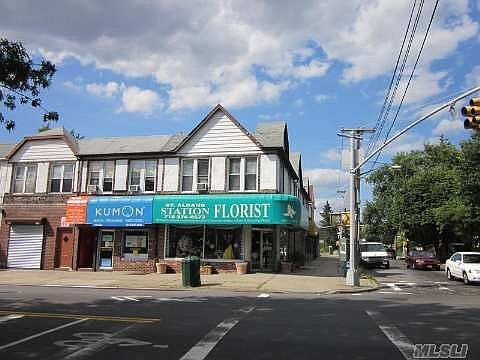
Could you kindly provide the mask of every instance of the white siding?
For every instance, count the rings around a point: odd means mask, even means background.
[[[88,172],[88,161],[83,161],[82,165],[81,174],[81,186],[80,191],[82,192],[86,192],[87,190]]]
[[[51,161],[69,161],[76,160],[76,158],[68,145],[62,139],[47,139],[45,140],[35,140],[27,141],[15,154],[10,161],[15,162],[34,162],[43,161],[47,159]]]
[[[163,191],[178,191],[179,168],[179,158],[165,158],[165,168],[164,172],[165,174]]]
[[[217,111],[209,120],[179,151],[178,153],[182,155],[187,155],[198,156],[216,154],[243,154],[258,153],[260,149],[246,134],[241,131],[239,127],[228,118],[222,111]]]
[[[0,203],[4,203],[1,199],[3,199],[3,195],[7,192],[8,192],[7,182],[8,182],[7,178],[7,174],[8,164],[6,160],[0,160],[0,198]]]
[[[128,165],[128,160],[126,159],[122,159],[120,160],[116,160],[115,163],[115,171],[114,190],[120,191],[124,191],[127,190]]]
[[[7,169],[5,187],[5,193],[10,193],[11,187],[12,176],[13,170],[13,164],[9,163],[8,162]]]
[[[72,192],[76,192],[78,187],[79,177],[80,176],[79,173],[80,173],[79,171],[80,161],[76,161],[75,163],[74,172],[74,179],[73,183]]]
[[[47,192],[48,181],[49,173],[49,163],[47,162],[41,162],[37,164],[36,186],[35,191],[37,193],[43,193]]]
[[[157,191],[162,191],[163,179],[164,160],[163,159],[159,159],[158,161],[157,172]]]
[[[277,187],[276,181],[277,179],[276,169],[277,171],[277,163],[279,160],[277,155],[271,154],[261,155],[260,160],[260,190],[275,190]]]
[[[211,180],[210,189],[214,191],[224,191],[225,187],[226,169],[225,170],[226,158],[224,157],[211,157],[211,174],[210,176]]]

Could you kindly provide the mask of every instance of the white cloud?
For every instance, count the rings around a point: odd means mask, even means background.
[[[122,94],[122,105],[120,109],[121,112],[137,112],[150,113],[157,107],[161,105],[161,100],[159,96],[156,92],[146,89],[141,89],[135,86],[130,87],[126,87]]]
[[[112,97],[115,95],[117,95],[124,85],[116,82],[110,81],[112,82],[104,83],[91,83],[86,85],[85,88],[88,93],[98,96],[103,97]]]
[[[75,91],[82,91],[83,89],[83,85],[77,82],[72,81],[68,80],[64,82],[63,85],[68,88]]]
[[[454,134],[460,132],[464,130],[463,122],[459,120],[454,120],[442,119],[437,125],[434,129],[432,133],[435,135],[443,135]]]
[[[315,102],[320,103],[321,103],[334,99],[335,97],[330,95],[324,94],[318,94],[313,97],[313,98]]]
[[[480,84],[480,65],[476,65],[472,70],[472,71],[465,76],[465,82],[468,87],[472,87],[477,86]]]
[[[208,2],[152,1],[122,2],[107,0],[93,4],[87,1],[64,1],[48,8],[41,2],[30,2],[26,0],[6,1],[0,0],[0,32],[9,39],[21,39],[26,45],[58,63],[74,57],[83,64],[92,64],[99,70],[109,70],[127,77],[154,78],[160,87],[169,89],[165,95],[169,108],[175,110],[208,106],[220,102],[229,106],[238,107],[274,101],[298,82],[326,75],[332,63],[339,62],[346,66],[341,76],[345,83],[356,82],[387,74],[392,70],[411,5],[408,1],[353,0],[346,2],[309,0],[283,3],[253,0],[238,1],[220,0]],[[432,62],[455,53],[459,43],[474,36],[478,30],[478,24],[470,17],[468,0],[445,0],[441,3],[420,63],[426,74],[415,80],[430,85],[432,95],[442,88],[441,83],[445,77],[441,70],[430,71]],[[418,34],[423,34],[433,3],[425,5]],[[420,44],[416,43],[412,51],[414,55]],[[412,99],[416,96],[412,86]]]
[[[427,137],[413,133],[406,133],[385,148],[384,152],[389,155],[394,155],[400,152],[409,152],[415,150],[422,150],[426,144],[433,144],[438,143],[439,139],[438,137]]]
[[[321,154],[322,159],[330,161],[339,161],[341,157],[339,152],[337,149],[331,148]]]
[[[336,186],[341,185],[347,182],[349,177],[347,173],[338,169],[330,168],[315,168],[313,169],[308,169],[304,171],[304,175],[309,178],[311,183],[317,187],[321,188],[324,187],[330,188]]]

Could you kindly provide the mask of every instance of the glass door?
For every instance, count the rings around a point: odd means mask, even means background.
[[[251,257],[252,261],[251,264],[251,268],[253,271],[262,269],[261,268],[261,237],[262,231],[253,229],[251,234],[252,238],[252,242]]]
[[[110,231],[102,231],[100,239],[99,260],[99,269],[112,269],[113,263],[112,265],[113,251],[113,237],[114,233]]]
[[[269,271],[273,270],[273,232],[269,230],[263,230],[262,233],[262,269],[265,270],[269,270]]]

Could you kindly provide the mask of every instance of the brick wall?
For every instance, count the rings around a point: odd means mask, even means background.
[[[7,256],[10,227],[10,223],[25,223],[21,219],[34,219],[45,218],[44,225],[44,241],[42,251],[42,255],[41,268],[47,270],[54,269],[55,264],[56,244],[57,229],[60,225],[61,217],[65,215],[65,203],[56,203],[49,201],[45,203],[41,203],[37,197],[29,197],[30,202],[26,201],[22,196],[17,203],[13,197],[9,197],[4,206],[4,215],[0,230],[0,267],[5,268],[7,264]]]
[[[217,273],[236,272],[235,262],[225,262],[205,261],[201,260],[202,265],[211,265],[213,268],[213,273]],[[181,273],[181,260],[173,259],[167,259],[159,261],[161,262],[167,264],[167,273]]]

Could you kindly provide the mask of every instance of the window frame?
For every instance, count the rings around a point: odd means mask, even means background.
[[[207,169],[208,169],[207,178],[207,188],[210,189],[211,175],[211,157],[200,157],[196,158],[186,157],[181,159],[180,178],[179,188],[181,193],[194,193],[198,191],[198,185],[200,182],[198,181],[199,175],[198,166],[199,168],[199,161],[204,161],[208,162]],[[184,189],[184,180],[183,182],[184,177],[192,177],[192,187],[188,190]],[[184,173],[185,165],[184,165],[187,161],[192,163],[192,175],[185,175]]]
[[[11,189],[11,193],[14,194],[35,194],[36,192],[36,188],[38,173],[38,164],[36,163],[16,163],[13,167],[12,172]],[[33,166],[35,170],[35,172],[34,187],[33,192],[26,192],[27,175],[28,171],[28,167],[31,167],[29,166]],[[17,168],[18,168],[21,167],[24,169],[23,174],[23,181],[22,192],[16,192],[15,190],[16,176]]]
[[[87,168],[87,190],[89,185],[96,185],[101,193],[109,194],[113,193],[115,182],[115,160],[92,160],[88,161]],[[104,190],[105,180],[106,178],[110,178],[105,176],[107,164],[111,163],[113,167],[113,173],[111,179],[112,179],[112,190],[106,191]],[[98,180],[98,185],[89,183],[92,179],[91,174],[91,170],[92,164],[96,164],[94,163],[100,164]]]
[[[74,193],[75,167],[75,162],[51,162],[49,166],[48,185],[48,193],[58,194],[67,193]],[[71,187],[70,191],[63,191],[63,187],[65,178],[65,166],[67,165],[73,166],[72,167]],[[60,178],[53,178],[53,169],[58,166],[61,166],[61,174]],[[52,191],[52,180],[59,179],[60,181],[59,191]]]
[[[121,245],[121,256],[122,260],[127,261],[145,261],[145,262],[149,260],[150,244],[150,233],[149,229],[145,228],[140,228],[138,229],[127,229],[123,231],[122,230]],[[133,233],[137,234],[142,233],[147,236],[146,237],[146,248],[147,250],[145,259],[141,258],[135,258],[125,257],[126,242],[126,238],[129,234],[133,234]]]
[[[244,159],[244,164],[245,162],[243,176],[244,181],[243,182],[244,186],[243,187],[243,191],[248,192],[256,192],[258,191],[258,187],[259,181],[258,182],[259,176],[259,171],[258,166],[259,168],[259,163],[258,156],[246,156]],[[255,160],[255,188],[253,189],[247,189],[247,183],[246,178],[247,180],[247,175],[254,175],[252,174],[247,173],[247,162],[250,158],[250,160]],[[242,167],[239,169],[242,170]]]
[[[242,157],[237,156],[228,157],[226,172],[227,182],[227,191],[230,192],[239,192],[244,191],[244,185],[242,188],[242,163],[244,158]],[[236,173],[231,173],[230,170],[230,165],[232,160],[239,160],[239,170],[238,174]],[[232,176],[238,176],[239,180],[239,184],[238,189],[231,189],[231,184],[230,177]]]
[[[180,190],[181,192],[190,193],[194,192],[195,174],[195,159],[191,158],[183,158],[182,160],[181,158],[180,185]],[[184,177],[191,177],[192,179],[191,185],[191,189],[184,189]],[[191,175],[185,175],[184,173],[185,167],[185,162],[191,162],[192,166],[191,169]]]
[[[127,185],[128,190],[131,185],[138,185],[136,184],[132,184],[132,174],[133,164],[136,162],[143,162],[143,166],[140,167],[140,173],[139,188],[139,192],[144,193],[155,193],[158,185],[158,158],[147,158],[145,159],[133,159],[129,160],[128,166]],[[147,177],[146,172],[147,174],[147,162],[151,162],[154,163],[154,176],[153,174],[154,183],[153,190],[145,190],[145,181]],[[147,176],[150,177],[152,176]]]

